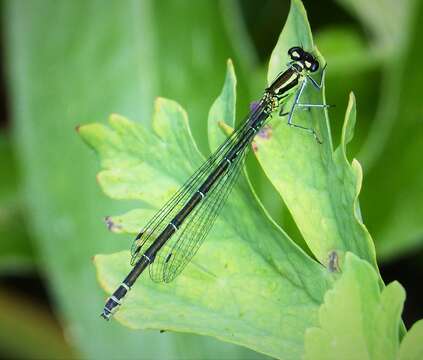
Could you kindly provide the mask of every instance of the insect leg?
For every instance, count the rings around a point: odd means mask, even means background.
[[[310,128],[295,124],[292,122],[292,118],[295,110],[298,104],[307,82],[307,78],[305,78],[295,96],[294,101],[290,110],[288,114],[288,118],[287,123],[289,126],[297,128],[308,132],[313,135],[317,142],[321,144],[322,143],[315,131],[315,130]]]

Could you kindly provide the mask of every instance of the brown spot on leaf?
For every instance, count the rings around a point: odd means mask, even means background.
[[[108,216],[107,215],[104,219],[104,220],[109,231],[115,232],[120,230],[123,228],[118,224],[117,224],[114,222],[112,217]]]
[[[258,132],[258,136],[263,139],[268,140],[272,137],[272,131],[273,131],[271,126],[270,125],[266,125]]]
[[[338,253],[334,250],[330,252],[328,258],[328,263],[327,267],[330,272],[338,272],[340,271],[339,264],[339,258]]]

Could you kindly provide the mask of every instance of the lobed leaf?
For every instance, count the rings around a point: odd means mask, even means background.
[[[400,347],[398,357],[399,360],[415,360],[423,358],[423,344],[422,340],[423,336],[423,320],[419,320],[413,325],[409,331],[405,336],[402,341]]]
[[[307,244],[319,261],[323,264],[328,264],[329,254],[336,251],[341,259],[344,252],[351,251],[367,261],[377,268],[374,246],[370,235],[362,221],[358,201],[362,178],[361,167],[357,161],[349,162],[346,155],[346,145],[352,138],[355,121],[355,99],[351,94],[345,120],[340,146],[333,152],[327,111],[317,108],[312,108],[308,112],[297,108],[293,122],[302,126],[315,129],[324,144],[319,144],[308,132],[287,126],[285,117],[276,116],[262,135],[256,137],[255,154],[266,174],[284,200]],[[268,79],[272,79],[278,71],[277,67],[288,62],[286,50],[295,44],[302,43],[305,49],[317,55],[321,68],[326,63],[313,44],[308,23],[305,18],[297,15],[305,12],[300,1],[292,1],[291,12],[298,16],[290,15],[271,58]],[[324,87],[321,92],[312,87],[309,82],[301,99],[302,104],[325,104]],[[292,102],[284,105],[284,111],[289,111]],[[322,75],[322,70],[315,78]],[[291,31],[284,31],[287,27]]]
[[[401,313],[406,293],[399,283],[393,282],[380,292],[378,274],[370,265],[353,254],[348,252],[346,256],[342,274],[332,289],[327,292],[324,303],[319,310],[319,327],[307,329],[305,340],[305,359],[396,359],[399,346],[399,340],[398,331],[401,320]]]

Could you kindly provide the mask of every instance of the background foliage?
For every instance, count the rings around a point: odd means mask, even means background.
[[[153,99],[158,95],[178,100],[189,113],[194,135],[202,150],[206,149],[206,119],[208,108],[220,90],[227,58],[231,57],[236,65],[238,81],[238,110],[243,114],[249,102],[259,96],[265,83],[266,62],[286,17],[289,2],[266,1],[258,6],[256,2],[214,1],[193,2],[115,1],[84,1],[2,1],[4,74],[7,82],[5,102],[7,106],[0,134],[0,261],[3,278],[0,300],[8,311],[2,314],[0,345],[5,354],[21,357],[81,356],[91,358],[138,357],[141,351],[146,358],[206,357],[210,354],[230,358],[260,357],[255,353],[205,337],[166,333],[132,332],[116,324],[105,324],[98,321],[98,309],[105,296],[97,284],[91,258],[95,253],[111,253],[127,247],[127,243],[110,234],[100,220],[101,216],[123,212],[131,203],[119,204],[106,198],[95,184],[96,160],[81,144],[74,131],[76,124],[104,120],[113,111],[148,124],[152,113]],[[406,287],[408,299],[405,306],[406,325],[418,318],[419,284],[413,282],[421,272],[422,218],[423,213],[421,188],[423,173],[420,163],[422,144],[422,110],[419,92],[423,77],[420,67],[422,6],[418,0],[405,2],[383,1],[373,2],[340,0],[335,2],[305,2],[318,46],[328,62],[327,99],[336,106],[330,119],[342,119],[350,89],[357,95],[358,120],[352,151],[364,167],[364,184],[360,199],[364,219],[376,243],[378,259],[384,280],[397,279]],[[302,240],[289,213],[281,208],[263,174],[257,174],[253,179],[266,206],[287,232],[301,244]],[[41,280],[48,292],[48,309],[37,289]],[[332,121],[334,139],[338,139],[342,122]],[[25,337],[26,348],[14,340]],[[37,273],[40,281],[34,282],[32,273]],[[254,160],[249,160],[250,169],[254,169]]]

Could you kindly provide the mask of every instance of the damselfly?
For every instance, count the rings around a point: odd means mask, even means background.
[[[296,108],[327,107],[327,104],[301,104],[300,99],[308,81],[317,89],[321,89],[324,75],[323,68],[320,84],[309,75],[319,70],[319,61],[308,52],[297,46],[289,49],[288,54],[291,60],[286,70],[280,73],[265,91],[262,97],[244,121],[191,177],[181,188],[152,218],[133,241],[131,262],[133,268],[114,293],[108,298],[101,316],[107,319],[118,309],[122,300],[142,272],[148,267],[151,279],[158,282],[170,282],[181,272],[194,255],[213,225],[240,172],[246,154],[255,135],[264,125],[276,109],[281,108],[279,115],[288,117],[288,125],[308,131],[320,142],[316,132],[312,129],[293,123],[292,118]],[[290,111],[285,114],[282,110],[282,100],[295,94]]]

